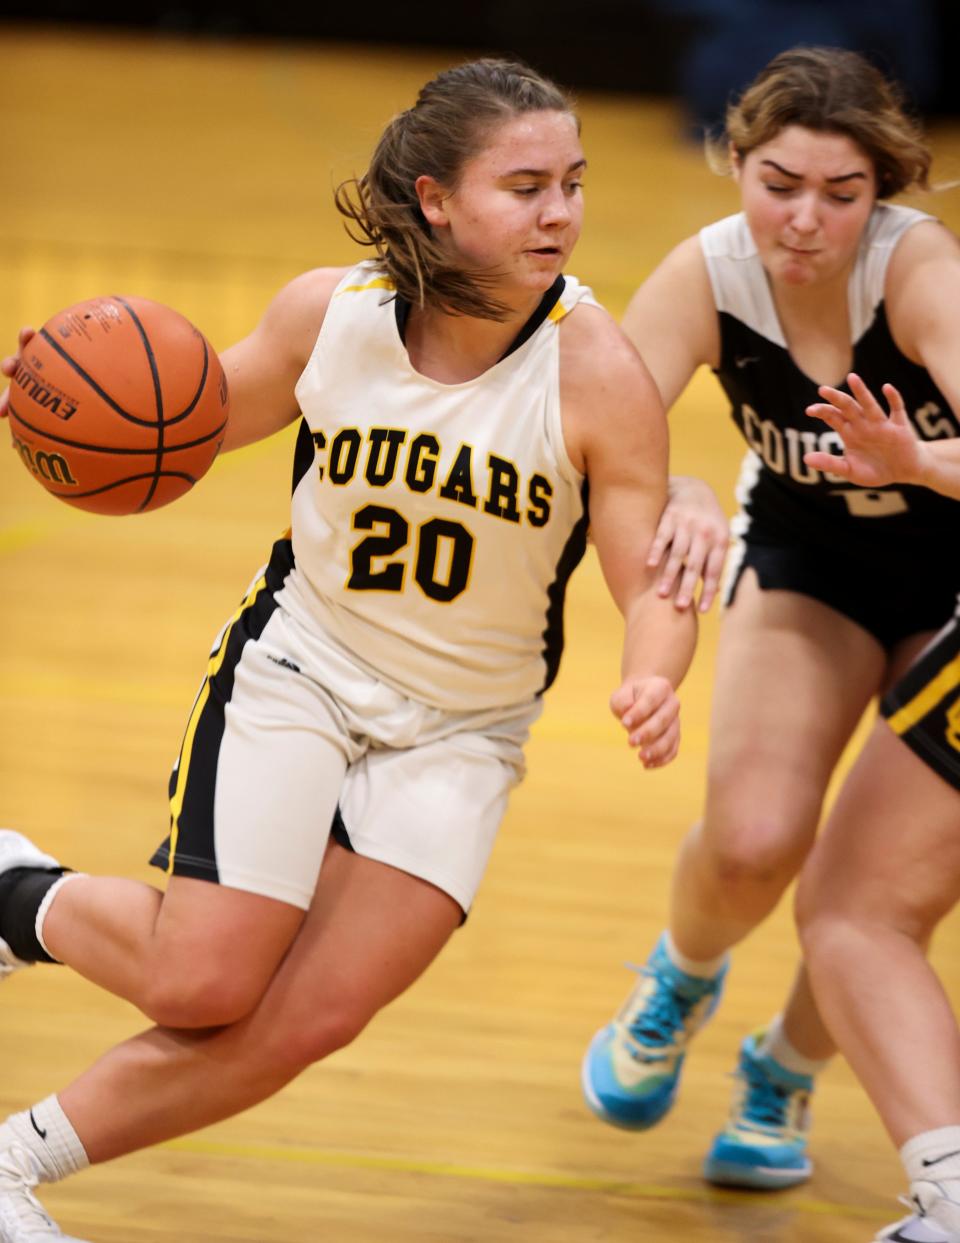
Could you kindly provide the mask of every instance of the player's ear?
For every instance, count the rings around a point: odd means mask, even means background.
[[[728,148],[728,155],[731,174],[735,182],[739,183],[741,177],[743,165],[743,158],[740,152],[731,141]]]
[[[445,209],[445,204],[449,194],[448,190],[435,179],[428,175],[422,175],[415,181],[415,191],[418,197],[420,208],[427,222],[434,228],[443,227],[449,224],[449,219]]]

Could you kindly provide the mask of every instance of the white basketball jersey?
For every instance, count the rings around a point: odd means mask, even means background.
[[[292,534],[295,567],[280,596],[281,605],[307,626],[318,626],[383,681],[428,704],[455,711],[511,705],[533,698],[554,678],[562,644],[562,607],[567,578],[582,554],[587,522],[583,477],[571,463],[564,447],[559,404],[559,321],[582,300],[592,301],[591,292],[569,276],[551,311],[526,340],[481,376],[458,384],[438,383],[413,369],[401,337],[391,285],[369,262],[352,269],[338,285],[296,393],[313,441],[314,460],[294,488]]]

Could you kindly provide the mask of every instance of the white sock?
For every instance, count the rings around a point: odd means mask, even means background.
[[[699,978],[710,979],[716,976],[728,961],[729,955],[725,952],[716,958],[704,961],[689,958],[676,947],[670,931],[666,930],[664,934],[664,949],[671,963],[679,970],[689,975]]]
[[[912,1137],[900,1148],[900,1154],[909,1182],[925,1181],[939,1183],[950,1200],[960,1203],[960,1124],[928,1131]]]
[[[805,1056],[794,1047],[786,1036],[783,1025],[782,1015],[777,1015],[768,1026],[765,1033],[758,1046],[758,1053],[762,1056],[770,1057],[785,1069],[795,1074],[815,1076],[826,1067],[831,1059],[813,1059]]]
[[[57,1181],[88,1166],[89,1160],[81,1142],[54,1094],[35,1105],[30,1110],[12,1115],[0,1126],[0,1181],[4,1172],[11,1167],[14,1173],[24,1176],[31,1184]]]

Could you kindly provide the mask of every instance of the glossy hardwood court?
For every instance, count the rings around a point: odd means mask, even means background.
[[[259,1108],[194,1136],[100,1167],[43,1194],[65,1231],[101,1243],[502,1243],[644,1243],[659,1239],[748,1243],[862,1243],[894,1215],[901,1168],[860,1088],[840,1062],[827,1073],[816,1103],[815,1176],[807,1187],[774,1195],[723,1193],[701,1183],[698,1162],[725,1113],[738,1040],[780,1008],[796,953],[787,906],[738,952],[725,1005],[697,1043],[677,1110],[657,1131],[633,1136],[604,1127],[582,1105],[578,1080],[582,1049],[632,984],[623,962],[642,959],[664,919],[672,852],[701,803],[716,617],[708,618],[685,691],[683,755],[666,771],[646,775],[627,752],[605,703],[618,678],[619,621],[591,559],[573,580],[565,664],[529,750],[529,778],[514,798],[474,914],[430,973],[350,1047]],[[177,305],[222,348],[252,327],[275,288],[307,266],[349,262],[355,253],[332,207],[331,186],[360,169],[382,126],[449,57],[342,48],[197,42],[0,27],[0,100],[6,161],[0,203],[0,342],[12,349],[18,327],[94,293],[133,292]],[[144,862],[166,829],[165,783],[210,642],[286,522],[292,444],[288,435],[222,459],[195,492],[165,511],[129,519],[92,518],[48,498],[26,472],[0,431],[0,562],[3,639],[0,649],[0,823],[18,826],[74,867],[160,879]],[[669,102],[589,94],[581,102],[589,161],[587,226],[573,268],[617,314],[638,282],[673,243],[735,206],[733,186],[710,175]],[[143,1025],[135,1012],[60,968],[40,968],[13,979],[0,994],[0,1113],[22,1108],[59,1087],[107,1046]],[[741,450],[714,379],[699,375],[674,415],[674,469],[707,476],[728,500]],[[942,928],[933,955],[960,1002],[960,917]],[[960,165],[960,130],[943,126],[935,134],[944,179]],[[932,210],[960,225],[960,195],[940,194]]]

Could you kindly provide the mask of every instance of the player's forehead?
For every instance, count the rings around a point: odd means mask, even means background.
[[[460,175],[464,178],[479,176],[498,178],[521,172],[536,171],[562,173],[585,162],[576,119],[571,112],[556,110],[538,110],[512,115],[486,128],[476,152],[465,161]]]
[[[872,159],[852,136],[844,132],[816,130],[797,125],[783,127],[771,138],[753,149],[748,158],[758,169],[770,168],[776,171],[783,171],[800,179],[832,180],[843,177],[868,178],[872,180],[874,168]]]

